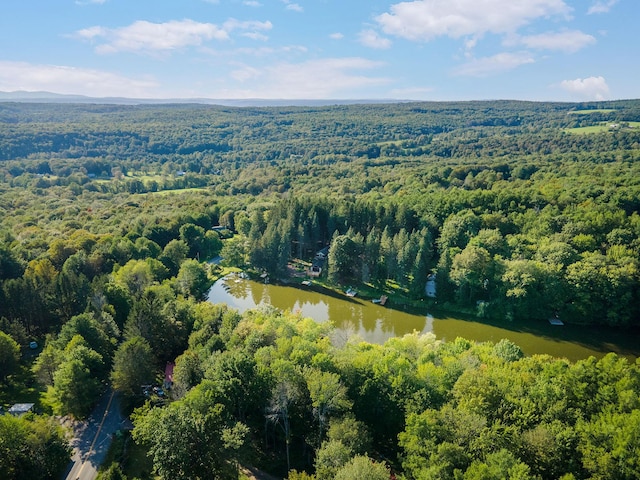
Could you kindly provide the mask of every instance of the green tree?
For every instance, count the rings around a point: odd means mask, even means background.
[[[143,291],[149,286],[162,280],[168,276],[166,268],[155,259],[148,259],[144,260],[131,260],[121,267],[116,269],[113,274],[113,282],[127,289],[128,293],[135,298],[139,298]]]
[[[331,281],[338,283],[352,279],[358,279],[360,270],[360,256],[362,249],[360,245],[346,235],[337,235],[331,242],[328,259],[328,275]]]
[[[321,448],[316,452],[315,465],[316,472],[315,474],[317,478],[326,479],[333,479],[340,468],[350,461],[353,456],[353,452],[339,440],[330,440],[322,443]]]
[[[97,373],[104,371],[105,367],[102,357],[95,351],[91,349],[80,335],[76,335],[65,348],[63,353],[64,359],[53,376],[53,384],[46,393],[46,400],[53,409],[56,414],[64,415],[69,414],[77,418],[86,418],[102,390],[101,381],[103,377]]]
[[[0,381],[5,381],[9,375],[15,372],[19,364],[20,356],[20,347],[11,336],[1,331],[0,332]]]
[[[36,359],[32,367],[32,370],[36,378],[42,385],[47,386],[53,385],[55,372],[64,358],[63,351],[56,347],[53,342],[47,341],[45,346]]]
[[[63,350],[77,335],[81,336],[89,348],[97,352],[101,357],[106,365],[111,363],[115,347],[116,339],[111,337],[105,331],[104,325],[99,322],[92,313],[84,313],[72,317],[62,328],[57,338],[54,342],[58,349]]]
[[[242,268],[246,267],[246,260],[247,254],[246,247],[247,239],[242,235],[236,235],[231,238],[224,240],[220,254],[222,258],[222,262],[224,265]]]
[[[267,419],[271,422],[281,427],[285,440],[285,445],[287,465],[287,471],[291,469],[290,460],[290,446],[292,434],[291,427],[291,419],[293,406],[300,396],[300,393],[296,383],[293,379],[282,376],[278,379],[272,391],[270,400],[266,415]]]
[[[145,446],[153,462],[156,473],[162,477],[181,480],[221,478],[233,478],[237,476],[236,455],[242,444],[244,435],[235,424],[225,419],[224,407],[205,398],[199,389],[194,389],[182,400],[174,402],[164,408],[143,408],[136,411],[133,417],[134,427],[132,434],[135,441]]]
[[[197,385],[202,381],[204,374],[201,358],[197,352],[187,348],[181,355],[177,357],[175,364],[173,378],[174,383],[172,387],[172,391],[177,398],[182,398],[189,390]]]
[[[181,264],[188,257],[189,251],[189,247],[185,241],[173,239],[164,248],[162,253],[158,258],[165,266],[168,270],[171,276],[177,275]]]
[[[347,416],[330,419],[327,435],[328,439],[332,441],[339,441],[347,447],[354,454],[364,454],[368,453],[371,447],[371,436],[365,423],[355,419],[352,415],[345,415]]]
[[[558,264],[546,264],[532,260],[509,260],[504,263],[504,272],[501,278],[505,295],[505,301],[508,308],[521,317],[538,318],[548,318],[554,311],[558,311],[564,303],[564,297],[560,270]]]
[[[117,463],[113,463],[105,470],[99,474],[99,480],[127,480],[127,478],[120,467]]]
[[[202,254],[203,259],[207,257],[203,251],[205,247],[205,230],[200,226],[189,223],[186,223],[181,226],[179,230],[180,234],[180,240],[185,242],[189,249],[188,256],[190,258],[199,258]]]
[[[49,479],[58,478],[69,461],[71,454],[71,449],[66,438],[65,433],[57,420],[52,417],[34,416],[17,418],[10,415],[0,415],[0,472],[4,480],[19,480],[27,478],[40,479]]]
[[[176,310],[176,303],[175,292],[166,284],[161,285],[153,285],[145,289],[138,301],[134,303],[126,323],[124,334],[125,338],[140,336],[149,342],[153,353],[161,364],[166,361],[173,361],[178,354],[186,347],[188,327],[175,316]]]
[[[196,260],[188,259],[181,264],[176,280],[176,285],[181,293],[186,296],[191,296],[198,300],[203,300],[211,286],[211,282],[203,265]]]
[[[578,448],[582,454],[583,464],[586,470],[591,473],[592,478],[600,478],[628,480],[640,478],[640,438],[638,432],[640,432],[640,410],[636,409],[628,413],[622,413],[606,412],[598,415],[589,422],[585,421],[579,422],[577,429],[580,434],[581,441]]]
[[[314,414],[319,427],[319,439],[322,440],[325,431],[328,424],[330,415],[340,413],[350,408],[352,404],[348,397],[346,387],[341,383],[340,376],[334,373],[321,371],[321,370],[311,368],[306,372],[305,377],[310,395]]]
[[[469,244],[458,254],[454,256],[450,273],[450,278],[460,289],[459,293],[461,298],[470,300],[475,299],[478,295],[487,290],[488,285],[491,280],[493,275],[493,264],[492,259],[489,253],[486,249]]]
[[[464,480],[533,480],[537,478],[531,474],[528,466],[514,457],[509,451],[503,449],[493,453],[488,454],[485,462],[479,461],[474,461],[464,474]]]
[[[385,463],[380,462],[376,462],[366,456],[356,456],[338,470],[335,476],[335,480],[388,480],[390,477],[389,469]]]
[[[127,395],[132,396],[141,393],[141,386],[152,382],[154,378],[153,358],[153,354],[148,342],[141,337],[132,337],[121,344],[116,351],[114,358],[111,374],[111,379],[113,388]]]

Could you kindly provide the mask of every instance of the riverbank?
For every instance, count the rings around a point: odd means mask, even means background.
[[[209,292],[208,298],[211,303],[225,303],[241,312],[255,308],[261,304],[268,304],[283,311],[289,311],[321,322],[331,322],[334,327],[334,338],[339,342],[343,342],[354,336],[370,343],[384,344],[388,339],[416,332],[422,334],[433,333],[439,340],[452,341],[459,336],[474,341],[495,343],[505,338],[520,346],[525,354],[548,354],[555,357],[565,357],[573,361],[593,356],[599,358],[612,351],[633,361],[640,356],[640,347],[635,340],[639,332],[618,331],[606,328],[571,325],[556,327],[543,320],[478,318],[474,315],[452,314],[433,305],[405,305],[390,301],[385,307],[375,304],[360,291],[355,297],[349,297],[341,290],[328,288],[318,282],[306,287],[300,283],[265,283],[257,280],[243,279],[234,274],[231,278],[218,280]]]

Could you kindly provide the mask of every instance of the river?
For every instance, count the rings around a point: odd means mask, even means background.
[[[441,315],[426,311],[410,311],[393,305],[381,306],[364,299],[319,291],[314,287],[299,287],[268,284],[232,276],[217,280],[209,292],[208,300],[213,303],[225,303],[243,312],[264,303],[272,305],[281,310],[294,312],[321,322],[331,321],[336,328],[335,338],[345,340],[355,333],[367,342],[382,344],[391,337],[400,336],[417,331],[423,333],[433,332],[437,339],[449,341],[461,336],[470,340],[497,342],[505,337],[520,346],[525,354],[547,354],[557,357],[565,357],[573,361],[593,356],[599,358],[612,351],[633,361],[640,355],[640,347],[636,340],[637,336],[613,329],[573,325],[553,326],[546,322],[505,321],[497,322]]]

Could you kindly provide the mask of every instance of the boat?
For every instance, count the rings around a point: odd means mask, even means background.
[[[388,298],[386,295],[381,295],[381,297],[376,299],[372,299],[372,303],[377,304],[384,306]]]

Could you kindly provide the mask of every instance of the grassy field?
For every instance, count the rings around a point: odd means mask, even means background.
[[[585,109],[581,110],[576,110],[568,112],[569,114],[580,115],[586,115],[594,113],[610,113],[615,111],[615,109]]]
[[[32,364],[36,356],[35,352],[30,350],[24,350],[18,369],[14,374],[9,376],[6,380],[0,387],[0,407],[4,407],[7,411],[14,403],[34,403],[36,411],[41,410],[40,399],[42,388],[37,382],[31,370]]]
[[[192,192],[205,191],[209,191],[208,187],[188,187],[190,188],[178,189],[168,190],[164,190],[153,192],[142,193],[139,195],[167,196],[169,195],[182,194]]]
[[[611,126],[611,122],[603,122],[596,125],[581,127],[566,129],[565,131],[569,133],[576,134],[588,134],[606,132],[615,130]],[[628,122],[622,122],[621,128],[618,129],[622,131],[634,130],[640,128],[640,122],[634,121]]]
[[[565,130],[567,132],[573,134],[580,134],[578,135],[606,132],[610,130],[608,125],[604,124],[602,125],[598,125],[582,127],[572,128]]]

